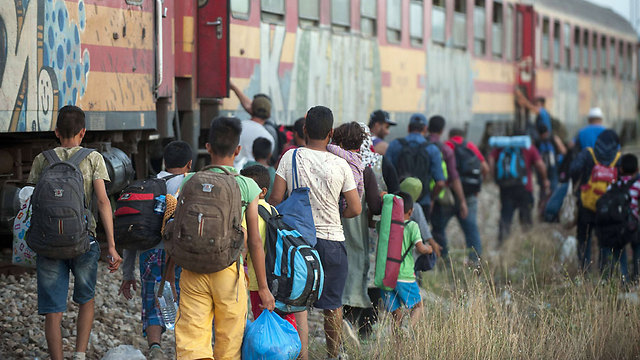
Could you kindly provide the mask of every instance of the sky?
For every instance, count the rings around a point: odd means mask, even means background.
[[[608,7],[619,13],[621,15],[626,19],[629,19],[630,9],[630,0],[587,0],[604,7]]]

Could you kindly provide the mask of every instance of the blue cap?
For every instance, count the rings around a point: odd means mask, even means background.
[[[415,114],[411,115],[409,123],[411,125],[415,124],[419,124],[425,126],[427,126],[427,120],[425,116],[423,114],[419,113],[413,113]]]

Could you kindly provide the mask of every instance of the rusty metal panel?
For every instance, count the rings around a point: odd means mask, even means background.
[[[175,77],[192,77],[194,73],[194,67],[195,35],[196,29],[194,21],[196,12],[196,1],[182,1],[178,2],[174,2],[175,14]]]
[[[228,97],[229,93],[229,1],[220,0],[216,1],[208,0],[200,0],[198,5],[197,44],[197,97],[202,98],[211,98]]]

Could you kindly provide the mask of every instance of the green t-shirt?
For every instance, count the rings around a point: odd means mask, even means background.
[[[405,224],[402,251],[403,256],[407,250],[415,244],[422,241],[422,239],[418,224],[413,221],[407,221]],[[411,250],[404,259],[400,266],[398,278],[398,282],[415,282],[415,270],[414,272],[415,263],[413,255]]]
[[[269,173],[270,181],[267,194],[266,193],[265,199],[269,199],[272,189],[276,173],[276,171],[273,167],[269,166],[270,167],[266,167]],[[251,166],[258,165],[265,167],[261,164],[255,161],[249,161],[244,165],[243,169],[245,169]]]
[[[261,192],[261,190],[254,180],[250,178],[239,175],[235,177],[240,189],[241,197],[243,204],[242,208],[243,216],[246,210],[246,206],[258,197]],[[182,182],[181,188],[194,174],[195,173],[190,173],[185,176],[185,180]],[[230,172],[235,174],[239,173],[233,167],[227,166],[223,166]],[[210,170],[215,172],[222,173],[223,171],[219,169],[215,168]]]

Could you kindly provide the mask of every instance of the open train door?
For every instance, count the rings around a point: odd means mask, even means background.
[[[197,45],[197,98],[221,98],[229,96],[229,0],[198,0]]]
[[[516,73],[517,85],[519,88],[528,99],[533,99],[535,92],[535,62],[536,57],[535,50],[536,16],[533,7],[530,5],[516,4]],[[518,132],[524,131],[528,128],[529,110],[516,104],[515,125],[515,130]]]

